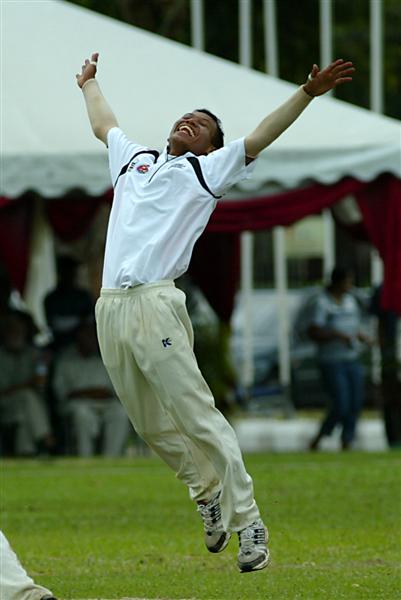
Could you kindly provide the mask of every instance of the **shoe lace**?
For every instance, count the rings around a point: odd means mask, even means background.
[[[216,524],[220,522],[221,518],[221,509],[220,505],[219,500],[220,493],[216,496],[206,504],[199,504],[197,509],[200,513],[203,521],[205,530],[208,531],[216,529]]]
[[[253,524],[248,527],[240,532],[239,533],[239,539],[241,551],[245,554],[251,553],[255,548],[255,546],[261,545],[265,545],[266,539],[265,529],[263,525]]]

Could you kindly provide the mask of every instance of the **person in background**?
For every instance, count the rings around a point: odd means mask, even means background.
[[[338,424],[342,429],[341,440],[343,450],[349,449],[354,439],[357,420],[364,400],[364,382],[362,366],[359,359],[362,343],[370,343],[369,339],[361,330],[361,315],[359,306],[354,296],[350,294],[354,279],[352,270],[336,267],[332,272],[330,284],[317,298],[309,329],[309,336],[316,342],[318,359],[323,382],[330,399],[330,405],[319,430],[310,445],[310,450],[317,450],[322,438],[331,434]]]
[[[92,315],[94,311],[94,301],[89,291],[78,286],[77,281],[77,272],[79,264],[72,256],[62,255],[57,258],[57,287],[46,295],[44,305],[47,322],[53,337],[53,348],[56,354],[74,341],[75,332],[76,328],[82,319]]]
[[[11,547],[4,533],[0,531],[0,555],[1,559],[0,572],[0,596],[1,600],[57,600],[53,595],[51,591],[44,587],[35,583],[22,566],[17,556]]]
[[[122,456],[129,432],[129,420],[123,407],[115,395],[112,385],[101,359],[97,339],[94,319],[90,319],[82,322],[76,331],[74,345],[64,352],[57,363],[54,380],[54,387],[59,405],[60,415],[71,423],[76,444],[78,455],[84,457],[92,456],[95,452],[95,443],[102,431],[102,455],[112,457]]]
[[[33,343],[34,336],[38,333],[38,329],[30,313],[26,311],[20,298],[18,292],[14,289],[8,272],[4,265],[0,262],[0,344],[1,344],[7,321],[10,315],[19,315],[26,324],[30,343]]]
[[[89,291],[79,286],[77,280],[79,263],[74,257],[67,255],[58,255],[57,260],[57,284],[54,290],[48,293],[44,301],[44,307],[47,323],[52,335],[52,341],[48,348],[48,381],[46,393],[46,399],[52,423],[57,439],[57,453],[62,455],[66,454],[68,442],[66,438],[66,432],[57,410],[57,400],[54,388],[54,374],[58,360],[65,349],[74,343],[75,331],[81,320],[94,315],[94,301]]]
[[[51,430],[48,415],[40,393],[42,384],[38,351],[31,345],[29,339],[30,333],[26,320],[19,313],[9,315],[5,323],[2,342],[0,349],[0,424],[4,438],[9,437],[11,452],[18,455],[31,456],[52,451],[54,444],[54,440]]]

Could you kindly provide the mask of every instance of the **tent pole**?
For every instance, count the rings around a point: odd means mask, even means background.
[[[370,0],[370,106],[371,110],[379,114],[383,113],[384,102],[383,73],[383,9],[382,0]],[[373,287],[381,284],[383,280],[383,265],[379,255],[376,249],[371,248],[371,283]],[[381,360],[379,347],[375,345],[372,349],[371,357],[372,363],[371,372],[373,383],[379,383],[381,379],[381,370],[380,366]],[[377,323],[371,324],[374,330]]]
[[[383,91],[383,20],[382,16],[383,8],[382,0],[370,0],[370,106],[371,110],[382,115],[384,103],[383,100],[384,96]]]
[[[274,265],[274,273],[278,311],[279,327],[279,338],[278,342],[279,358],[279,381],[286,391],[290,383],[291,376],[290,369],[290,354],[289,331],[289,322],[287,296],[288,296],[287,273],[287,267],[285,249],[285,231],[284,227],[280,226],[273,229]]]
[[[190,11],[191,15],[191,43],[194,48],[203,52],[204,48],[204,0],[191,0],[191,7]]]
[[[251,232],[243,232],[241,235],[241,295],[243,314],[243,360],[241,372],[241,381],[242,385],[247,392],[253,384],[254,378],[253,347],[253,330],[252,307],[253,275],[253,249],[254,237]]]
[[[332,30],[332,0],[320,0],[320,8],[319,12],[320,20],[320,68],[323,68],[333,61],[333,46],[332,39],[333,41]],[[332,95],[332,90],[325,95]]]
[[[370,0],[370,107],[372,111],[382,115],[383,111],[384,103],[383,100],[384,96],[383,77],[383,35],[382,0]],[[378,284],[382,282],[383,274],[383,269],[380,258],[377,252],[372,249],[371,256],[371,280],[372,284]]]
[[[335,228],[334,221],[330,209],[324,209],[322,212],[324,238],[323,245],[323,279],[327,279],[330,275],[335,265]]]
[[[322,68],[329,64],[333,59],[332,12],[332,0],[320,0],[320,67]],[[335,265],[335,228],[334,221],[330,209],[324,209],[322,213],[324,237],[323,260],[323,278],[328,277]]]
[[[264,37],[265,59],[265,68],[268,74],[274,77],[278,77],[279,65],[277,37],[276,12],[276,4],[275,0],[264,0],[263,8],[264,22]]]
[[[278,312],[278,346],[279,380],[285,391],[287,391],[291,381],[290,364],[289,323],[287,297],[288,292],[287,275],[287,267],[285,251],[285,231],[283,227],[274,227],[273,232],[274,264],[274,274],[276,293]],[[275,0],[264,0],[264,25],[265,47],[265,63],[268,74],[275,77],[279,77],[278,59],[277,40],[276,5]]]
[[[248,396],[254,381],[253,342],[252,294],[253,288],[253,257],[254,235],[250,232],[243,232],[241,235],[241,291],[243,311],[243,361],[241,377],[243,386]],[[242,65],[250,68],[252,64],[251,16],[251,0],[239,0],[239,58]]]
[[[252,54],[251,19],[251,11],[252,5],[251,0],[239,0],[239,61],[241,65],[251,68],[252,66]]]
[[[36,323],[42,333],[46,330],[47,326],[43,302],[46,293],[53,289],[56,284],[56,277],[54,239],[53,233],[45,216],[44,207],[44,200],[38,196],[35,199],[35,205],[33,221],[33,229],[30,252],[30,257],[27,278],[24,295],[24,300]]]

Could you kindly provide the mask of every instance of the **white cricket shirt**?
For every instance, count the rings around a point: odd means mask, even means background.
[[[235,183],[249,176],[254,167],[255,160],[246,166],[244,139],[239,139],[205,156],[198,157],[204,179],[212,194],[204,189],[187,157],[195,156],[190,152],[178,157],[168,155],[166,149],[159,157],[157,152],[130,141],[118,127],[108,130],[109,165],[114,189],[114,197],[107,234],[102,287],[107,288],[126,288],[168,279],[175,280],[187,270],[195,243],[205,228],[217,201],[212,195],[221,196]]]

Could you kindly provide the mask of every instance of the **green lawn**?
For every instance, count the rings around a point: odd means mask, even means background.
[[[265,455],[246,456],[247,467],[254,479],[256,497],[270,531],[272,564],[259,573],[241,574],[236,570],[237,539],[233,537],[225,553],[211,556],[204,548],[201,522],[185,488],[161,462],[152,458],[125,459],[109,462],[101,460],[5,461],[2,468],[2,528],[29,572],[38,581],[49,587],[61,598],[118,598],[129,597],[174,599],[219,600],[372,599],[397,600],[401,598],[400,571],[400,453],[360,454],[362,453]]]

